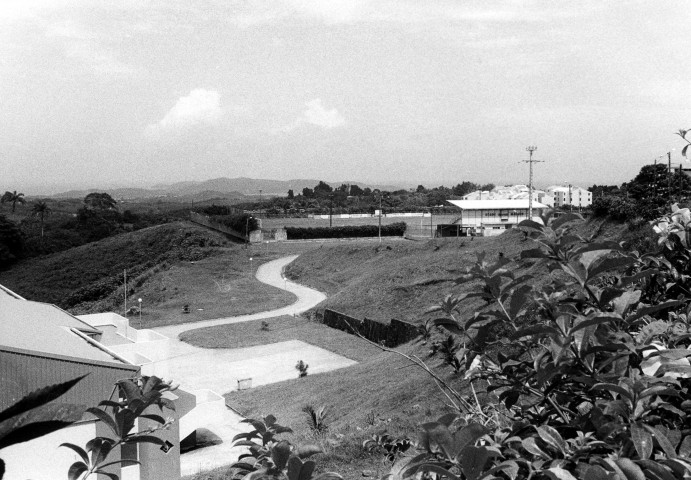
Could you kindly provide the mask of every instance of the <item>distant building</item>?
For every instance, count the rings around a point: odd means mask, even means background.
[[[490,236],[500,234],[516,225],[522,221],[528,219],[529,209],[529,201],[527,197],[523,199],[499,199],[477,200],[451,200],[447,202],[460,209],[460,216],[451,224],[439,225],[437,230],[439,236],[458,236],[477,235]],[[550,209],[547,205],[533,200],[533,219],[538,218],[544,210]]]
[[[554,198],[554,206],[557,207],[567,206],[580,207],[589,207],[592,203],[592,192],[580,187],[574,186],[550,186],[547,190]]]
[[[463,200],[509,200],[528,199],[530,190],[527,185],[520,185],[502,186],[496,186],[490,191],[474,191],[462,197]],[[550,194],[542,190],[537,189],[533,189],[532,195],[534,203],[536,201],[553,208],[555,204],[555,198]]]
[[[140,367],[112,350],[107,346],[136,341],[137,332],[150,340],[150,334],[130,328],[127,319],[110,313],[116,321],[102,322],[99,328],[52,305],[27,300],[0,285],[0,410],[7,408],[29,393],[39,388],[73,379],[81,375],[90,374],[55,402],[97,406],[101,400],[117,400],[117,389],[113,387],[118,380],[137,377],[140,373]],[[79,459],[76,453],[59,445],[67,441],[82,446],[96,436],[112,436],[110,429],[88,412],[82,420],[69,427],[31,441],[10,446],[1,451],[7,470],[5,478],[25,478],[42,479],[66,477],[69,467]],[[153,434],[170,443],[171,447],[164,453],[159,445],[142,443],[123,446],[110,454],[109,460],[127,459],[141,461],[141,465],[124,466],[112,465],[107,471],[119,476],[121,480],[165,480],[180,477],[179,423],[178,419],[194,408],[196,401],[193,395],[179,389],[164,394],[176,403],[176,411],[165,410],[164,417],[172,417],[176,420],[169,429],[157,431]],[[140,431],[153,425],[152,420],[140,419],[137,424]]]

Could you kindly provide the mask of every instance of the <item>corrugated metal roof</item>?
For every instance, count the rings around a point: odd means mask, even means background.
[[[477,200],[447,200],[447,202],[464,210],[479,210],[502,209],[529,209],[529,199],[525,199],[519,199]],[[533,209],[546,209],[551,208],[546,205],[533,201]]]
[[[53,305],[16,298],[8,294],[0,294],[0,347],[5,346],[50,354],[109,362],[121,363],[111,355],[85,341],[70,330],[71,327],[87,334],[99,334],[100,331]]]

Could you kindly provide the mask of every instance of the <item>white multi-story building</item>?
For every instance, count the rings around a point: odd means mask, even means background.
[[[592,205],[592,192],[580,187],[574,186],[550,186],[546,191],[554,197],[554,206],[559,207],[563,206],[586,207]]]

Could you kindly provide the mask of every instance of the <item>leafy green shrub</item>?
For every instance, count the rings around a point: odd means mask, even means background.
[[[283,433],[292,433],[292,429],[277,424],[276,419],[272,414],[261,419],[244,419],[242,423],[248,423],[254,427],[252,431],[236,435],[233,439],[234,447],[243,446],[248,448],[250,452],[240,455],[239,460],[231,465],[232,474],[231,479],[236,480],[243,479],[250,480],[287,478],[293,480],[342,480],[341,476],[335,473],[328,472],[313,476],[316,463],[312,460],[302,460],[323,451],[316,445],[294,446],[288,441],[276,437]]]
[[[288,240],[303,239],[330,238],[345,238],[376,237],[380,234],[378,225],[360,225],[358,226],[317,227],[286,227],[286,231]],[[404,236],[407,226],[405,222],[398,222],[391,224],[381,226],[381,236]]]
[[[308,416],[308,425],[311,431],[317,434],[323,434],[329,429],[326,419],[328,413],[327,408],[323,406],[316,408],[312,405],[306,405],[301,409]]]
[[[448,298],[436,309],[448,314],[434,321],[459,339],[463,346],[456,351],[460,374],[477,386],[484,385],[488,398],[494,397],[504,421],[485,425],[459,418],[459,413],[485,419],[485,413],[467,402],[454,403],[459,411],[424,425],[418,445],[419,456],[402,458],[391,470],[393,480],[433,474],[451,479],[619,479],[682,479],[691,476],[691,400],[691,348],[691,303],[689,299],[691,252],[688,247],[691,211],[674,207],[673,214],[657,222],[656,229],[662,248],[658,253],[641,255],[614,242],[592,242],[573,233],[573,223],[582,220],[578,215],[565,215],[545,225],[527,220],[518,225],[535,241],[535,248],[523,251],[520,261],[536,261],[550,272],[547,284],[534,288],[529,275],[515,276],[507,258],[488,261],[483,254],[456,282],[478,284],[473,292]],[[479,339],[496,324],[504,325],[506,334],[494,341],[493,355]],[[487,307],[468,316],[461,305],[469,298],[484,299]],[[524,317],[535,311],[529,323]],[[448,400],[460,399],[447,394]]]
[[[303,378],[303,377],[307,376],[308,372],[307,372],[309,365],[304,362],[303,360],[299,360],[295,366],[295,369],[298,370],[299,374],[299,378]]]

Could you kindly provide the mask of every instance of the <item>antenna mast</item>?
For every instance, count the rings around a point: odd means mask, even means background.
[[[524,160],[523,162],[529,163],[529,212],[528,219],[532,221],[533,213],[532,215],[533,209],[532,207],[533,203],[533,163],[544,162],[537,160],[533,160],[533,152],[537,150],[537,146],[529,146],[525,148],[529,153],[529,160]]]

